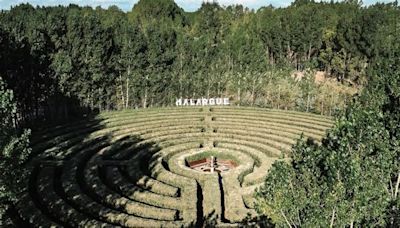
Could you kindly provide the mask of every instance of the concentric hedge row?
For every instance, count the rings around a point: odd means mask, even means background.
[[[329,118],[303,113],[251,108],[219,107],[205,108],[170,108],[106,113],[90,120],[84,120],[67,125],[53,127],[37,133],[32,145],[35,156],[29,164],[31,174],[17,206],[19,217],[28,225],[34,227],[116,227],[173,227],[202,225],[204,218],[214,218],[222,225],[238,223],[247,217],[255,215],[251,194],[261,184],[274,161],[278,159],[286,159],[291,147],[302,133],[319,141],[333,122]],[[186,167],[185,157],[208,150],[221,152],[235,157],[240,163],[238,167],[226,173],[201,173]]]

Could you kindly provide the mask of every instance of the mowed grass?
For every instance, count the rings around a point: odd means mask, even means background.
[[[64,125],[50,127],[34,133],[32,147],[35,155],[29,164],[31,174],[17,206],[18,216],[21,222],[33,227],[112,227],[116,226],[129,227],[190,227],[203,224],[205,218],[214,218],[220,226],[239,223],[249,215],[254,216],[252,197],[254,190],[263,183],[269,169],[276,160],[290,158],[291,147],[302,134],[318,141],[324,137],[326,130],[332,126],[333,121],[327,117],[305,113],[266,109],[238,107],[187,107],[183,108],[163,108],[103,113],[92,119],[87,119]],[[210,155],[215,151],[227,158],[237,162],[239,166],[225,173],[205,174],[192,170],[185,165],[185,159],[192,158],[197,159],[200,153]]]

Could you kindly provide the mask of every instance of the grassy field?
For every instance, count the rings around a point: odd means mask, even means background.
[[[35,156],[30,163],[31,174],[17,206],[18,217],[21,223],[35,227],[57,227],[61,226],[72,227],[84,226],[101,227],[117,226],[128,227],[187,227],[203,224],[205,218],[214,218],[221,226],[238,223],[249,216],[254,218],[255,214],[251,195],[263,181],[274,161],[289,158],[291,147],[302,134],[318,141],[322,139],[326,130],[332,126],[332,120],[322,116],[296,112],[266,109],[226,107],[197,108],[170,108],[104,113],[93,119],[80,121],[66,125],[53,127],[34,134],[32,145]],[[203,151],[216,151],[226,154],[238,161],[239,166],[228,172],[220,174],[205,174],[192,170],[185,165],[185,158]]]

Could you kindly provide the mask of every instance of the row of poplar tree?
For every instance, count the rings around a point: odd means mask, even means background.
[[[298,0],[286,8],[264,7],[256,11],[247,9],[240,5],[224,7],[214,3],[203,3],[200,9],[192,13],[185,12],[171,0],[141,0],[127,13],[114,6],[107,9],[84,7],[74,5],[53,7],[34,7],[28,4],[22,4],[0,13],[0,74],[9,89],[13,90],[17,104],[17,123],[25,123],[38,118],[49,120],[63,119],[90,110],[105,110],[172,105],[177,97],[203,97],[226,96],[240,104],[308,111],[325,114],[332,114],[343,107],[353,92],[346,89],[329,86],[316,86],[313,81],[313,73],[306,73],[304,80],[296,81],[289,77],[294,70],[306,72],[323,71],[340,81],[355,86],[363,85],[367,81],[366,70],[370,64],[370,59],[376,56],[380,48],[380,43],[394,32],[391,28],[400,13],[397,3],[375,5],[364,8],[359,1],[346,1],[338,3],[317,3],[306,0]]]

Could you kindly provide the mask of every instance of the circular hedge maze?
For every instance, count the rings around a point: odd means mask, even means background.
[[[37,138],[33,139],[32,146],[35,156],[29,164],[30,176],[16,209],[19,218],[26,226],[37,227],[179,227],[203,226],[205,220],[214,219],[219,226],[234,225],[247,218],[255,216],[252,199],[252,195],[256,188],[262,184],[269,168],[278,159],[285,159],[290,152],[291,147],[302,134],[320,141],[333,121],[321,116],[296,112],[250,108],[222,107],[170,108],[105,113],[91,120],[84,120],[67,125],[54,127],[39,133]],[[233,167],[225,172],[200,172],[189,167],[187,159],[211,151],[215,157],[232,161]]]

